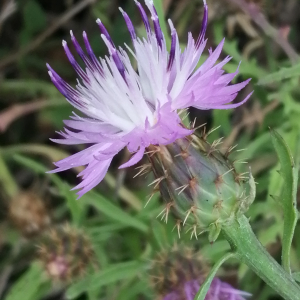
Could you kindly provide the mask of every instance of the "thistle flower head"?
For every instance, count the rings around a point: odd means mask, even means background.
[[[76,229],[66,226],[52,229],[45,237],[43,244],[39,245],[39,259],[49,277],[56,282],[68,282],[85,274],[88,268],[95,265],[95,255],[90,241],[82,232]]]
[[[29,237],[36,235],[42,232],[46,227],[50,225],[51,219],[47,208],[44,202],[37,194],[32,191],[21,191],[21,192],[11,199],[10,198],[8,209],[8,214],[9,218],[16,227],[21,231],[24,236]]]
[[[241,215],[247,211],[255,196],[255,185],[254,180],[250,172],[239,174],[236,170],[233,163],[227,157],[230,151],[225,156],[217,149],[220,139],[211,144],[207,142],[206,135],[199,137],[192,135],[183,139],[179,139],[172,144],[155,149],[154,155],[149,154],[149,159],[151,163],[162,197],[166,203],[166,207],[163,215],[166,221],[170,211],[173,211],[177,217],[181,220],[178,224],[178,233],[180,230],[181,226],[188,226],[188,231],[197,238],[200,233],[208,231],[210,242],[214,242],[218,236],[223,225],[228,225],[235,221],[237,216]]]
[[[151,270],[152,283],[155,290],[158,295],[158,299],[167,300],[193,300],[201,285],[204,281],[208,273],[208,266],[203,258],[192,250],[187,248],[175,248],[175,249],[158,254],[154,260]],[[205,300],[245,300],[244,296],[250,296],[250,294],[236,289],[227,283],[222,281],[218,277],[214,278],[207,294]]]
[[[132,23],[127,13],[120,9],[132,39],[133,49],[125,45],[125,49],[116,47],[102,22],[98,18],[97,22],[101,32],[101,36],[108,49],[109,55],[104,58],[98,59],[93,52],[85,31],[83,37],[87,55],[83,50],[71,31],[71,40],[78,54],[85,64],[85,69],[81,68],[70,51],[67,43],[63,40],[63,47],[70,62],[80,78],[76,88],[70,87],[48,64],[49,74],[54,84],[72,105],[83,113],[85,118],[74,114],[70,120],[65,121],[66,127],[64,132],[59,132],[64,139],[56,139],[52,141],[64,144],[91,144],[89,148],[56,163],[57,168],[54,172],[62,171],[78,166],[86,165],[86,169],[79,174],[84,180],[74,189],[81,189],[78,193],[79,197],[95,186],[103,179],[114,156],[125,147],[134,154],[131,159],[119,168],[124,168],[135,164],[142,159],[146,147],[153,145],[166,145],[193,132],[183,126],[177,113],[177,109],[184,109],[191,106],[201,109],[227,109],[236,107],[244,103],[250,95],[240,103],[234,104],[229,104],[241,89],[246,86],[249,80],[233,85],[228,85],[238,72],[224,75],[222,68],[231,58],[227,56],[223,61],[216,63],[220,55],[224,39],[214,51],[210,50],[206,62],[196,70],[198,62],[206,44],[204,37],[207,24],[207,7],[205,2],[205,7],[202,25],[199,36],[195,40],[189,32],[187,46],[182,53],[176,31],[170,19],[169,23],[171,34],[171,49],[167,50],[166,41],[161,29],[157,13],[152,0],[145,0],[145,4],[150,12],[153,25],[152,30],[144,8],[139,2],[135,0],[136,5],[145,26],[147,37],[141,39],[137,37]],[[137,62],[137,73],[132,65],[129,55]]]

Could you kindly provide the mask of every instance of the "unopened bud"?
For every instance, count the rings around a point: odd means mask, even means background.
[[[201,232],[209,231],[209,242],[214,242],[218,236],[224,224],[228,225],[232,222],[239,216],[247,211],[255,196],[255,184],[251,172],[247,173],[239,174],[230,160],[217,149],[218,141],[211,144],[207,142],[205,137],[201,138],[192,135],[184,139],[179,139],[175,142],[166,146],[160,146],[149,150],[149,159],[151,163],[156,180],[155,188],[159,187],[163,199],[166,203],[165,216],[172,210],[181,221],[181,225],[189,226],[189,230],[196,238]]]
[[[197,293],[205,279],[208,273],[208,266],[202,256],[191,249],[184,247],[175,247],[174,249],[160,253],[153,260],[150,277],[152,285],[155,290],[157,295],[156,299],[163,300],[180,300],[193,299]],[[244,296],[251,296],[251,294],[235,289],[232,286],[216,277],[213,280],[205,298],[207,300],[221,300],[225,299],[238,300],[245,300]]]
[[[9,208],[8,206],[9,213],[9,217],[12,222],[22,233],[24,236],[28,237],[39,234],[47,227],[49,226],[51,221],[49,212],[46,206],[44,201],[35,193],[30,191],[22,191],[9,201]]]
[[[43,244],[39,246],[39,258],[46,272],[51,279],[58,282],[68,282],[82,276],[90,266],[95,266],[95,255],[90,241],[82,232],[74,228],[68,226],[64,226],[56,229],[52,229],[47,235]]]

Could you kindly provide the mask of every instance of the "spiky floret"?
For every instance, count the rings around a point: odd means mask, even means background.
[[[209,238],[210,242],[214,242],[218,235],[223,224],[228,224],[236,219],[236,217],[246,212],[254,199],[255,193],[255,184],[250,172],[246,178],[244,174],[238,174],[232,162],[217,149],[218,141],[211,144],[206,140],[206,133],[197,138],[195,134],[183,139],[178,139],[175,143],[165,146],[161,146],[156,150],[155,155],[148,156],[152,165],[153,171],[163,199],[166,203],[165,214],[172,210],[181,221],[183,226],[188,226],[188,230],[192,236],[197,237],[201,233],[205,231],[209,231]]]
[[[94,252],[91,243],[86,235],[78,230],[67,225],[65,226],[50,230],[48,234],[46,235],[43,243],[38,246],[38,257],[49,277],[56,282],[69,282],[85,274],[90,266],[96,266],[96,262]]]
[[[10,198],[8,209],[8,214],[9,218],[14,225],[18,228],[24,236],[29,237],[39,234],[50,225],[51,220],[49,212],[44,202],[38,194],[32,191],[21,191],[21,192],[11,199]]]
[[[158,253],[152,263],[152,267],[150,273],[151,282],[154,289],[160,300],[182,300],[193,299],[207,275],[209,269],[207,264],[201,255],[189,248],[176,246],[175,248]],[[225,282],[222,281],[218,278],[214,278],[205,300],[223,300],[227,299],[236,300],[244,300],[243,296],[250,296],[250,294],[242,291],[237,290]]]

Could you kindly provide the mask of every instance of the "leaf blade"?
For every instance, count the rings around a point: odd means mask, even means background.
[[[227,253],[218,260],[210,271],[207,277],[203,283],[202,284],[194,299],[195,300],[205,300],[206,295],[215,276],[218,270],[224,262],[230,258],[234,258],[236,255],[236,254],[232,252],[228,252],[230,253]]]
[[[285,270],[291,274],[290,263],[290,253],[292,241],[298,217],[296,194],[297,190],[298,172],[298,168],[295,164],[290,150],[288,146],[280,134],[274,130],[271,130],[271,134],[272,142],[276,151],[281,165],[281,174],[283,178],[284,182],[282,201],[284,217],[284,224],[282,244],[282,264]]]
[[[97,273],[90,275],[86,276],[83,280],[74,284],[67,289],[66,294],[66,299],[74,299],[82,293],[86,291],[91,291],[99,288],[105,285],[110,284],[123,279],[127,279],[133,277],[137,275],[139,271],[145,268],[145,263],[137,261],[126,262],[118,263],[111,265]]]
[[[263,77],[261,77],[257,83],[259,85],[265,85],[276,82],[281,81],[284,79],[288,79],[293,77],[297,77],[300,76],[300,64],[298,64],[288,68],[282,68],[278,71],[267,75]]]

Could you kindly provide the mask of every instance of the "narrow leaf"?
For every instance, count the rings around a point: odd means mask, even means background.
[[[35,263],[22,275],[10,289],[7,294],[5,298],[5,300],[33,300],[37,299],[36,296],[40,287],[45,281],[45,279],[41,275],[42,271],[40,266],[36,263]]]
[[[205,280],[201,286],[200,290],[199,290],[194,299],[195,300],[205,300],[206,295],[215,276],[218,270],[224,262],[230,258],[234,258],[236,254],[231,252],[226,254],[221,258],[219,259],[213,267]]]
[[[287,272],[291,273],[290,266],[290,253],[292,241],[298,216],[296,198],[298,175],[298,167],[295,167],[294,161],[290,150],[288,146],[281,136],[275,130],[271,130],[271,135],[273,144],[278,156],[281,166],[280,174],[283,178],[284,183],[283,192],[281,199],[282,204],[283,208],[284,218],[284,224],[282,246],[282,264],[284,268]]]
[[[299,282],[300,284],[300,272],[296,272],[292,274],[293,277],[295,281]]]
[[[146,264],[138,261],[129,261],[131,262],[116,263],[118,264],[111,265],[97,273],[90,275],[86,276],[83,280],[72,285],[68,289],[65,296],[69,299],[74,299],[82,293],[86,291],[92,291],[101,287],[115,282],[124,279],[128,279],[137,276],[139,272],[145,269]]]
[[[85,195],[78,201],[82,201],[91,205],[104,214],[110,218],[114,220],[127,226],[135,227],[135,228],[144,232],[148,231],[148,226],[144,223],[136,218],[127,213],[123,210],[117,206],[111,201],[106,198],[102,195],[98,193],[91,191]]]
[[[284,79],[293,78],[291,77],[296,77],[300,76],[300,63],[289,68],[282,68],[278,71],[265,76],[260,78],[257,84],[260,85],[265,85],[276,82],[281,81]]]

